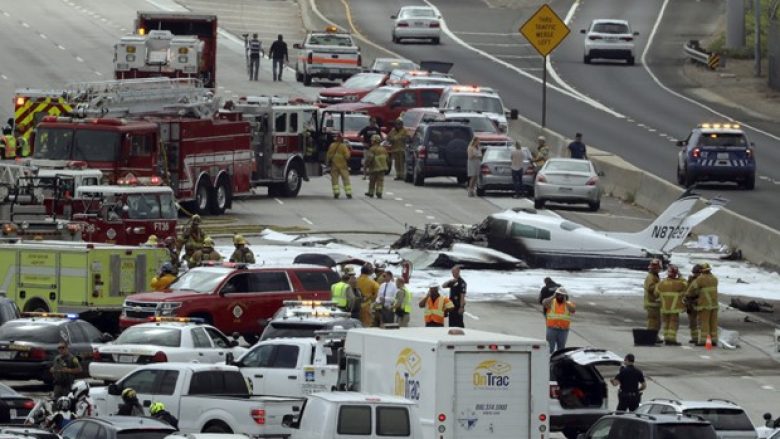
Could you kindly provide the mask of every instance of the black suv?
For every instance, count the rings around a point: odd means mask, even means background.
[[[467,178],[467,148],[474,135],[472,128],[463,122],[445,121],[426,121],[419,125],[408,145],[405,152],[406,166],[405,180],[417,186],[423,186],[425,178],[447,176],[456,177],[459,183],[465,182]]]
[[[604,416],[591,427],[586,433],[579,435],[577,439],[716,439],[716,433],[710,423],[699,418],[679,415],[652,415],[623,413]]]

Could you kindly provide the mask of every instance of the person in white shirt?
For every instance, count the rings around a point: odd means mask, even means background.
[[[394,323],[393,301],[396,295],[397,291],[392,272],[390,270],[386,270],[382,276],[382,282],[380,285],[374,307],[374,323],[372,326],[384,327],[385,324]]]
[[[523,176],[529,167],[532,166],[532,155],[529,149],[526,147],[521,146],[520,141],[515,141],[515,149],[511,151],[510,157],[511,159],[511,169],[514,192],[513,198],[518,198],[526,193],[522,180]]]

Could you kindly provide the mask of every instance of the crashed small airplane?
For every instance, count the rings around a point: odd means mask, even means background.
[[[502,253],[521,260],[531,268],[573,270],[607,268],[623,268],[645,270],[653,258],[662,259],[666,264],[670,252],[683,243],[692,229],[718,211],[725,204],[725,200],[717,198],[707,201],[707,206],[691,214],[699,196],[686,192],[674,202],[644,230],[632,233],[598,231],[556,216],[539,213],[533,209],[515,209],[492,214],[481,225],[469,226],[427,225],[425,229],[409,229],[392,247],[437,250],[455,263],[460,263],[459,259],[475,264],[477,259],[483,262],[482,268],[498,263],[507,264],[506,260],[498,261],[496,255]],[[474,252],[475,245],[485,246],[495,251],[487,258],[479,252]],[[457,247],[457,243],[469,245]],[[441,233],[430,233],[437,230]]]

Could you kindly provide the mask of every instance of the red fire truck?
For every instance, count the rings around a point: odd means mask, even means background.
[[[216,15],[203,15],[179,12],[152,12],[138,11],[135,23],[135,33],[121,38],[115,48],[115,79],[147,78],[164,76],[177,78],[186,77],[200,79],[207,88],[215,89],[217,37],[218,28]],[[153,31],[168,31],[168,36],[161,32],[150,35]],[[194,38],[200,40],[201,44],[195,44],[190,40]]]

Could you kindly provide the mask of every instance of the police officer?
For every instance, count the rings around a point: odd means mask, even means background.
[[[53,390],[53,400],[68,395],[77,375],[82,373],[82,368],[77,357],[69,352],[69,345],[67,341],[63,340],[58,343],[58,354],[54,359],[51,367],[49,370],[53,378],[54,387]]]
[[[177,253],[184,246],[184,258],[189,261],[194,253],[202,248],[206,236],[200,227],[201,221],[200,215],[194,214],[191,219],[189,226],[184,229],[177,242]]]
[[[254,33],[251,40],[250,39],[248,43],[246,49],[249,54],[249,80],[257,81],[260,63],[260,58],[263,53],[262,45],[261,41],[259,41],[257,33]]]
[[[619,386],[617,411],[628,411],[633,412],[638,406],[641,401],[641,392],[646,389],[646,382],[642,371],[638,369],[634,366],[635,358],[633,354],[629,353],[624,357],[624,364],[621,368],[617,376],[610,381],[615,386]]]
[[[443,288],[449,288],[450,292],[449,297],[454,307],[453,311],[449,313],[449,327],[458,327],[465,328],[463,317],[465,310],[465,299],[467,287],[467,283],[461,276],[461,267],[457,265],[450,270],[453,277],[442,285]]]
[[[247,246],[247,242],[245,238],[241,235],[236,234],[233,238],[235,249],[229,259],[230,262],[253,264],[255,263],[255,258],[253,253]]]
[[[193,267],[200,265],[201,263],[209,261],[218,262],[222,261],[222,257],[214,248],[214,241],[209,237],[205,237],[202,248],[194,253],[193,254],[189,262],[190,266]]]

